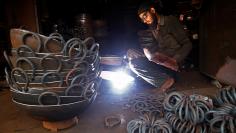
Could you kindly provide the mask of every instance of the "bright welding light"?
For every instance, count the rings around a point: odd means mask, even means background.
[[[113,83],[113,88],[117,89],[121,91],[125,89],[130,83],[134,81],[134,78],[129,75],[123,71],[117,71],[113,79],[111,79],[112,85]]]
[[[103,79],[107,79],[107,80],[111,81],[113,87],[112,87],[115,92],[118,93],[122,93],[127,89],[128,85],[130,85],[134,80],[134,78],[126,73],[125,71],[119,70],[117,71],[110,72],[108,71],[103,72],[105,71],[103,71],[101,75]]]

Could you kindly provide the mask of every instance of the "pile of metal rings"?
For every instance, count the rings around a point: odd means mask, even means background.
[[[29,112],[33,116],[41,120],[54,121],[72,118],[81,112],[93,102],[96,97],[100,82],[101,81],[100,76],[101,69],[100,67],[99,46],[92,37],[86,38],[85,40],[81,40],[78,38],[73,38],[67,41],[65,41],[61,35],[57,33],[54,33],[46,37],[36,33],[28,31],[22,31],[21,44],[18,48],[11,50],[12,56],[8,56],[5,52],[4,55],[12,70],[5,69],[6,78],[12,93],[12,99],[15,104]],[[31,38],[31,42],[26,42],[27,38]],[[37,44],[37,46],[28,45],[28,44]]]
[[[130,133],[162,133],[172,133],[172,129],[170,125],[162,118],[156,117],[156,115],[152,113],[151,114],[147,113],[149,114],[145,114],[138,119],[131,120],[127,125],[127,132]]]
[[[207,125],[205,123],[205,114],[214,107],[213,106],[210,102],[208,98],[200,95],[186,95],[182,93],[178,92],[172,92],[167,96],[165,97],[163,105],[165,110],[167,111],[165,114],[165,118],[176,132],[183,133],[194,132],[192,133],[198,132],[203,133],[207,133],[208,131]]]
[[[236,115],[236,94],[236,90],[234,87],[228,86],[229,87],[222,88],[215,97],[214,101],[215,107],[215,108],[211,110],[206,113],[206,121],[209,123],[211,131],[213,132],[220,133],[218,132],[225,133],[235,133],[236,127],[236,119],[235,121]]]
[[[172,133],[172,128],[163,117],[163,107],[162,103],[164,99],[164,95],[160,94],[156,95],[141,93],[139,93],[134,96],[130,98],[129,99],[127,104],[125,104],[125,107],[132,109],[130,110],[137,113],[141,116],[137,119],[131,120],[127,125],[127,132],[130,133],[134,133],[138,132],[143,133],[156,133],[160,132],[165,133]]]

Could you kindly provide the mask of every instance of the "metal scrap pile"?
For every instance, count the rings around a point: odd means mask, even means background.
[[[236,115],[236,88],[234,88],[230,86],[224,88],[222,88],[215,97],[214,99],[215,103],[214,101],[215,108],[207,112],[206,117],[206,119],[210,126],[210,128],[212,132],[231,133],[235,133],[236,125],[236,119],[235,121]]]
[[[165,114],[165,118],[175,131],[179,133],[189,133],[187,132],[196,133],[207,133],[208,131],[207,124],[206,126],[205,119],[205,115],[208,111],[212,109],[213,107],[209,99],[200,95],[186,95],[182,93],[176,92],[172,92],[165,98],[164,103],[164,107],[167,112]]]
[[[236,88],[230,87],[221,88],[221,89],[215,97],[213,101],[207,97],[200,95],[188,95],[183,93],[177,92],[173,92],[165,96],[163,103],[163,108],[158,104],[163,102],[160,98],[156,105],[159,106],[153,109],[149,110],[145,99],[150,99],[148,95],[136,98],[136,102],[132,101],[133,105],[140,104],[139,108],[134,108],[137,113],[140,110],[142,115],[140,118],[132,120],[128,123],[127,128],[128,133],[140,132],[143,133],[152,133],[159,132],[170,133],[174,132],[181,133],[220,133],[235,133],[236,117]],[[141,105],[146,105],[143,109],[141,109]],[[149,114],[143,114],[143,111]],[[159,115],[163,113],[164,117]],[[149,107],[154,107],[153,105]],[[164,108],[164,110],[161,109]]]

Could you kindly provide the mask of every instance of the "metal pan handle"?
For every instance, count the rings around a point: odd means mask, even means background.
[[[72,79],[72,80],[70,85],[79,84],[86,83],[88,80],[86,75],[85,74],[81,74],[76,76]]]
[[[44,43],[44,50],[49,53],[56,53],[54,52],[49,49],[48,50],[48,45],[51,40],[54,40],[60,43],[56,43],[60,45],[61,45],[62,48],[60,52],[59,53],[63,51],[65,41],[64,43],[64,39],[58,36],[51,36],[47,38]]]
[[[34,64],[32,63],[34,62],[32,62],[28,59],[25,57],[21,57],[17,59],[16,62],[16,67],[20,67],[20,62],[24,62],[28,63],[31,67],[33,72],[32,73],[31,81],[34,80],[35,76],[35,69],[36,69]]]
[[[23,69],[19,68],[15,67],[17,68],[14,68],[11,72],[11,79],[12,83],[18,90],[27,92],[28,91],[29,81],[28,77],[26,73]],[[21,73],[22,74],[23,74],[24,79],[25,77],[25,85],[23,89],[17,84],[15,77],[15,72],[17,72],[17,71]]]
[[[85,76],[88,72],[88,68],[84,69],[86,70],[79,68],[75,68],[71,70],[67,73],[66,78],[66,83],[69,87],[70,83],[71,85],[70,81],[70,77],[74,75],[72,74],[74,74],[79,71],[80,72],[82,72],[76,75],[85,74]]]
[[[48,76],[52,75],[58,77],[60,81],[60,85],[59,83],[58,87],[62,87],[63,85],[63,81],[64,83],[63,77],[60,76],[59,73],[55,72],[47,72],[49,73],[45,73],[43,76],[41,80],[41,82],[44,87],[48,87],[46,83],[46,80]]]
[[[97,53],[99,50],[99,44],[98,43],[94,43],[94,45],[93,43],[89,50],[90,53]]]
[[[59,95],[54,92],[44,92],[40,94],[38,98],[38,103],[41,105],[47,105],[43,103],[43,98],[49,95],[50,96],[52,96],[56,98],[57,102],[55,105],[60,105],[61,101]]]
[[[65,96],[70,96],[71,94],[71,90],[73,92],[73,90],[80,90],[75,92],[77,93],[72,93],[74,94],[72,95],[76,94],[76,96],[83,96],[83,87],[81,85],[77,84],[74,84],[70,86],[65,90]]]
[[[40,60],[40,65],[42,69],[43,67],[43,70],[46,70],[46,66],[43,66],[47,64],[44,64],[44,62],[47,58],[51,58],[56,60],[58,62],[58,66],[56,70],[58,71],[56,72],[60,72],[62,68],[62,64],[61,60],[57,57],[53,55],[50,54],[46,55]]]
[[[72,45],[69,50],[69,58],[71,59],[80,57],[80,60],[79,61],[85,60],[83,59],[85,58],[87,53],[87,49],[86,49],[85,45],[84,45],[81,43],[76,43]],[[76,53],[76,55],[73,55],[73,50],[75,50],[79,53]],[[75,47],[78,46],[78,48]]]
[[[92,37],[87,37],[83,42],[83,43],[86,47],[90,47],[95,43],[95,39]]]
[[[52,33],[48,36],[51,37],[59,37],[61,41],[61,43],[62,41],[64,45],[65,41],[63,37],[60,33]]]
[[[85,100],[89,101],[90,99],[91,98],[87,95],[90,94],[87,92],[91,91],[95,91],[93,92],[96,93],[96,89],[92,89],[95,87],[95,83],[93,82],[89,82],[91,83],[88,83],[83,91],[83,96],[85,99]]]
[[[63,50],[63,54],[66,56],[69,56],[69,53],[68,53],[71,46],[75,44],[81,44],[82,42],[82,40],[78,38],[71,38],[71,39],[67,41],[65,45]]]
[[[17,58],[18,57],[25,57],[20,55],[21,51],[25,52],[27,51],[28,53],[28,51],[31,52],[33,57],[37,56],[36,55],[34,51],[31,49],[33,48],[31,48],[27,45],[22,45],[16,49]],[[25,50],[21,50],[24,49],[26,49],[26,51]]]

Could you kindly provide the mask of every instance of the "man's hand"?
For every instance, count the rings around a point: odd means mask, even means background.
[[[166,67],[175,71],[178,71],[179,68],[177,63],[175,59],[172,58],[158,52],[152,53],[147,49],[145,47],[143,50],[145,55],[149,60],[154,62],[160,65],[162,65]]]
[[[168,58],[164,63],[163,61],[163,66],[164,66],[171,69],[175,71],[178,71],[179,69],[179,67],[176,61],[177,60],[175,60],[172,58]]]
[[[129,49],[127,52],[127,56],[128,60],[130,60],[141,57],[145,57],[145,55],[141,52],[137,50],[133,49]]]

